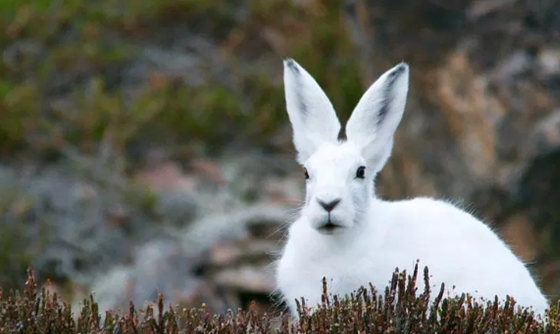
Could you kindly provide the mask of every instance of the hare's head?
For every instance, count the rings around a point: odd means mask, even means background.
[[[358,103],[346,126],[346,140],[338,140],[341,126],[331,102],[312,76],[292,59],[285,59],[284,64],[284,77],[285,93],[288,115],[293,128],[293,140],[297,153],[297,160],[302,165],[307,184],[306,197],[303,213],[313,228],[322,233],[329,234],[338,233],[359,223],[362,217],[367,211],[370,200],[374,193],[373,185],[376,174],[383,168],[391,153],[393,144],[393,135],[403,115],[408,89],[409,68],[407,64],[401,63],[383,74],[365,93]]]

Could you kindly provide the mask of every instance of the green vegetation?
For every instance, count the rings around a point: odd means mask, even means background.
[[[253,70],[242,69],[243,63],[251,65],[251,58],[274,54],[278,58],[277,70],[281,69],[281,56],[295,57],[313,73],[343,114],[348,113],[361,94],[358,64],[346,31],[338,2],[322,1],[301,7],[284,1],[225,1],[211,2],[196,0],[127,0],[123,1],[107,0],[92,2],[76,1],[10,0],[1,3],[0,38],[4,59],[0,68],[0,139],[3,154],[10,154],[22,149],[41,154],[47,152],[57,154],[65,146],[77,147],[86,154],[94,150],[102,140],[107,140],[126,156],[129,145],[148,142],[197,144],[212,149],[234,140],[255,142],[255,137],[266,147],[269,138],[286,119],[282,87],[273,76],[279,73],[267,73],[257,67]],[[213,55],[201,55],[205,58],[218,57],[234,82],[227,83],[211,74],[216,59],[196,68],[209,68],[199,84],[193,85],[169,73],[155,70],[144,74],[139,90],[135,85],[133,94],[124,94],[123,89],[132,88],[122,82],[125,70],[135,62],[146,47],[163,45],[160,34],[172,34],[174,25],[180,27],[181,33],[203,37],[217,45],[220,51]],[[276,49],[262,37],[261,31],[275,32],[284,46],[282,50]],[[247,10],[245,17],[235,17],[240,10]],[[245,36],[235,45],[236,36]],[[169,36],[170,40],[177,40],[182,36]]]

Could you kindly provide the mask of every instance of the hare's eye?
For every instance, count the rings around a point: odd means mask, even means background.
[[[309,179],[309,174],[306,168],[303,168],[305,179]]]
[[[356,178],[358,178],[363,179],[365,176],[365,168],[364,166],[360,166],[357,170],[356,174]]]

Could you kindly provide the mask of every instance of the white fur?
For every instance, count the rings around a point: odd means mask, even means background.
[[[293,140],[298,152],[298,160],[301,164],[308,159],[316,150],[320,145],[327,142],[332,143],[336,143],[339,131],[341,126],[334,109],[331,103],[324,92],[310,74],[293,61],[284,63],[285,68],[288,69],[292,66],[288,73],[292,75],[284,75],[285,92],[287,108],[290,121],[294,130]]]
[[[502,302],[507,295],[514,297],[519,305],[533,308],[537,314],[543,314],[549,303],[541,292],[525,266],[502,240],[486,224],[451,203],[424,197],[407,200],[388,202],[377,198],[374,193],[374,179],[391,154],[394,133],[404,112],[408,86],[409,69],[407,64],[401,63],[385,73],[369,88],[358,104],[347,124],[347,141],[336,140],[340,125],[331,103],[318,85],[304,69],[290,58],[284,61],[285,89],[288,113],[294,130],[294,144],[298,153],[298,160],[309,173],[306,188],[306,198],[299,217],[289,228],[287,242],[276,267],[276,280],[277,288],[293,315],[297,317],[295,300],[304,297],[308,306],[315,306],[320,302],[322,277],[327,278],[329,292],[338,295],[348,294],[371,283],[382,293],[396,268],[411,272],[417,259],[422,267],[429,266],[433,299],[444,281],[448,295],[469,293],[473,296],[493,300],[496,295]],[[329,213],[320,205],[319,200],[327,203],[340,198],[339,204]],[[359,166],[365,166],[365,178],[356,178]],[[329,220],[338,227],[332,230],[322,229]],[[418,280],[419,291],[423,290],[423,280]]]

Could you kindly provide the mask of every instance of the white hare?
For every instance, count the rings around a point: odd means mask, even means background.
[[[329,293],[343,296],[371,283],[380,292],[384,291],[396,267],[410,273],[417,259],[422,267],[429,266],[433,295],[437,294],[442,282],[446,284],[447,296],[469,292],[472,296],[493,300],[497,296],[502,302],[508,294],[521,306],[530,307],[538,314],[543,314],[548,307],[547,299],[540,290],[526,267],[509,248],[485,223],[450,203],[425,197],[399,201],[383,201],[375,196],[374,181],[376,175],[385,165],[392,151],[394,133],[403,115],[408,91],[409,69],[407,63],[400,63],[382,75],[365,93],[357,105],[346,126],[346,140],[337,139],[341,126],[331,102],[311,75],[292,59],[285,59],[284,64],[284,81],[287,110],[293,129],[293,140],[297,153],[297,160],[303,166],[306,180],[306,196],[299,217],[289,228],[287,242],[276,265],[276,279],[277,289],[293,315],[297,317],[295,300],[305,298],[308,306],[316,306],[321,300],[322,277],[326,277]],[[419,280],[419,291],[424,290],[423,280]]]

